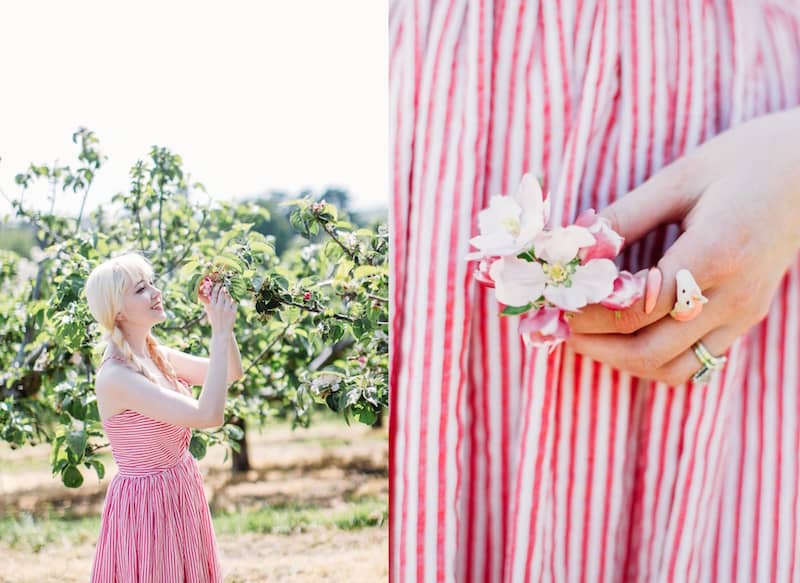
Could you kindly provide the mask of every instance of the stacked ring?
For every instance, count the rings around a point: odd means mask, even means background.
[[[692,377],[692,382],[703,383],[708,383],[712,381],[714,377],[714,373],[718,370],[722,368],[727,360],[726,356],[715,357],[701,341],[696,341],[692,347],[695,355],[701,363],[701,367]]]

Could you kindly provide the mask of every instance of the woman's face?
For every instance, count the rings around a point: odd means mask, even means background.
[[[165,320],[166,316],[162,304],[162,297],[161,290],[153,285],[152,277],[144,276],[135,281],[126,292],[124,298],[124,306],[122,312],[124,316],[124,321],[146,325],[151,325]]]

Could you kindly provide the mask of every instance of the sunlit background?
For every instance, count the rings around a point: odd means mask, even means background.
[[[20,196],[13,177],[31,164],[77,164],[78,147],[70,140],[80,125],[95,131],[103,153],[109,157],[91,187],[86,204],[89,211],[129,186],[128,169],[155,144],[180,154],[192,181],[202,181],[212,199],[246,199],[274,190],[293,194],[308,188],[316,193],[330,187],[348,191],[352,208],[373,209],[388,204],[387,133],[387,3],[373,0],[234,2],[154,2],[109,3],[94,0],[77,3],[30,1],[0,6],[0,52],[3,56],[3,83],[0,116],[0,218],[12,211],[9,200]],[[43,180],[25,194],[26,205],[50,209],[50,191]],[[55,212],[76,216],[80,198],[70,191],[56,195]]]

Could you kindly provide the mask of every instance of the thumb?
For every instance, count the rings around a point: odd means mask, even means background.
[[[661,225],[680,221],[690,210],[700,191],[699,180],[689,172],[686,158],[681,158],[657,172],[646,181],[599,212],[598,215],[608,220],[615,231],[624,238],[623,249]]]

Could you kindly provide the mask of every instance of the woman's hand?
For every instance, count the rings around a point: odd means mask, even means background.
[[[800,107],[764,116],[735,127],[711,139],[655,174],[646,182],[599,213],[631,244],[662,223],[681,222],[683,233],[658,262],[664,280],[653,312],[645,315],[643,298],[626,310],[616,312],[597,305],[589,306],[569,321],[573,334],[568,343],[575,351],[642,377],[677,385],[689,380],[701,365],[690,346],[700,339],[715,356],[724,354],[737,338],[767,315],[775,290],[800,250]],[[675,273],[682,268],[689,269],[708,300],[698,317],[681,323],[668,315],[676,299]]]
[[[212,333],[225,333],[233,331],[233,326],[237,312],[237,305],[227,290],[222,283],[216,283],[207,299],[202,294],[199,296],[205,307],[209,322],[212,328]]]

